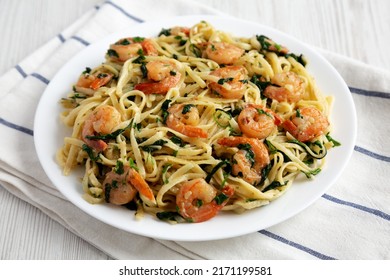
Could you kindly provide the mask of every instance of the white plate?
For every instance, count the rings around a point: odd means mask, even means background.
[[[295,215],[310,205],[323,194],[339,177],[351,156],[355,142],[356,134],[356,114],[354,104],[348,87],[334,68],[320,55],[306,45],[291,37],[276,30],[250,22],[235,19],[212,16],[186,16],[139,24],[128,29],[111,35],[96,43],[92,44],[79,53],[64,66],[51,81],[40,100],[35,118],[34,137],[38,157],[44,169],[48,176],[61,193],[75,205],[90,215],[101,221],[120,229],[137,234],[160,239],[183,241],[196,241],[222,239],[238,236],[258,231],[281,222]],[[331,120],[334,129],[331,135],[343,145],[328,151],[326,168],[312,180],[296,180],[287,193],[267,206],[252,210],[239,215],[231,213],[221,214],[206,222],[197,224],[184,224],[172,225],[159,221],[154,217],[147,215],[141,221],[135,221],[133,212],[124,208],[107,204],[97,205],[92,205],[83,200],[80,180],[81,172],[76,172],[67,177],[62,175],[62,171],[55,161],[56,151],[63,145],[63,138],[71,133],[60,121],[59,116],[62,109],[58,101],[70,91],[72,85],[86,66],[94,67],[102,62],[109,45],[122,37],[141,36],[146,37],[157,36],[161,29],[176,26],[191,26],[204,19],[211,23],[215,28],[229,32],[235,36],[249,36],[263,34],[288,47],[292,53],[303,54],[308,58],[308,70],[315,77],[321,91],[326,95],[333,95],[335,99]]]

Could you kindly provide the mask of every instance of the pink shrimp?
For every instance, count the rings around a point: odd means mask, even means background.
[[[146,66],[148,79],[152,80],[152,82],[148,82],[142,83],[135,85],[134,89],[139,90],[147,94],[166,94],[169,90],[177,85],[180,80],[181,75],[177,68],[176,64],[172,61],[166,60],[155,60],[147,63]]]
[[[211,72],[210,75],[215,76],[219,78],[218,82],[209,82],[208,85],[209,88],[214,91],[218,94],[227,99],[241,99],[245,92],[246,88],[245,84],[248,79],[248,72],[244,67],[240,66],[226,66],[228,67],[219,68]]]
[[[157,56],[158,52],[151,39],[147,39],[139,37],[135,37],[131,38],[124,38],[118,41],[114,44],[111,44],[109,49],[107,53],[108,56],[111,61],[123,63],[124,62],[131,58],[138,56],[142,54],[150,56]]]
[[[244,49],[242,49],[230,43],[222,42],[208,42],[207,45],[205,52],[206,56],[210,59],[218,63],[219,64],[230,65],[237,61],[244,53]]]
[[[176,26],[169,29],[170,36],[171,35],[178,36],[182,34],[187,35],[185,36],[189,36],[190,32],[190,28],[186,27],[178,26]]]
[[[240,113],[237,120],[239,127],[241,131],[245,136],[254,138],[263,139],[267,137],[274,131],[277,126],[281,124],[281,118],[274,112],[272,110],[260,105],[248,104]]]
[[[94,136],[96,133],[107,134],[111,133],[116,126],[119,125],[121,118],[120,114],[115,107],[109,105],[105,105],[95,109],[86,119],[82,131],[81,138],[86,144],[94,149],[99,152],[104,151],[107,147],[107,143],[100,139],[88,139],[88,136]]]
[[[207,132],[200,128],[195,126],[199,124],[199,114],[198,109],[190,104],[184,105],[186,104],[176,104],[171,106],[168,110],[169,114],[167,118],[166,123],[168,127],[189,137],[207,138],[208,136]],[[188,110],[184,110],[185,106],[187,106]]]
[[[264,91],[264,95],[269,98],[274,99],[280,102],[286,101],[290,103],[293,103],[297,102],[303,98],[305,94],[305,83],[303,79],[293,72],[284,72],[282,73],[277,73],[271,78],[271,82],[276,85],[270,85],[266,87]]]
[[[92,74],[90,73],[83,73],[79,78],[75,86],[76,91],[81,92],[87,94],[93,94],[93,92],[110,82],[114,75],[110,73],[105,73],[98,71]]]
[[[203,179],[193,179],[182,184],[176,197],[176,203],[180,213],[184,218],[196,223],[203,222],[215,217],[220,210],[225,206],[229,198],[233,196],[234,190],[232,187],[226,186],[220,191],[223,193],[222,200],[216,199],[217,195],[217,190]]]
[[[269,164],[270,160],[268,151],[266,147],[262,141],[258,139],[253,138],[241,137],[226,137],[218,140],[218,144],[225,146],[232,147],[238,147],[239,151],[233,156],[232,174],[236,176],[242,176],[245,181],[253,185],[258,184],[261,180],[261,171],[265,166]]]
[[[153,192],[147,183],[138,172],[134,169],[128,166],[124,166],[122,171],[119,175],[118,171],[113,170],[106,174],[105,180],[103,182],[103,190],[106,197],[106,201],[117,205],[121,205],[126,204],[133,200],[137,192],[139,192],[141,199],[151,206],[156,205],[156,201]]]
[[[295,113],[290,120],[286,120],[282,125],[284,129],[291,133],[296,139],[302,142],[310,141],[317,137],[323,135],[329,126],[329,122],[327,118],[319,110],[314,107],[304,107],[304,108],[297,109],[296,115]]]

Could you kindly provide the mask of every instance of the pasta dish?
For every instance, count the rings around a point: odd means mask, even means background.
[[[300,174],[310,179],[322,171],[328,149],[340,144],[330,136],[331,126],[329,119],[332,97],[323,95],[308,72],[304,55],[291,53],[287,48],[264,35],[255,35],[249,38],[241,38],[215,28],[207,22],[202,21],[191,27],[174,27],[162,30],[155,38],[133,37],[120,39],[109,46],[103,63],[93,69],[86,67],[66,98],[61,99],[64,110],[60,116],[64,124],[72,128],[72,134],[64,139],[64,144],[56,155],[65,176],[81,165],[85,171],[81,183],[85,200],[91,203],[108,203],[124,206],[135,211],[137,217],[141,217],[146,213],[172,223],[208,221],[222,211],[243,212],[266,205],[284,194]]]

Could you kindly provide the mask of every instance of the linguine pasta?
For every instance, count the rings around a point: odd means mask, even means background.
[[[287,49],[263,35],[255,35],[250,38],[240,38],[216,29],[207,22],[200,22],[190,28],[176,27],[165,29],[155,38],[124,38],[110,46],[102,64],[92,69],[86,68],[68,96],[61,101],[65,109],[61,116],[63,123],[72,128],[72,134],[65,138],[63,147],[57,152],[57,160],[66,176],[81,165],[85,171],[81,182],[85,200],[91,203],[111,203],[125,206],[135,210],[138,217],[145,213],[156,215],[159,219],[174,222],[202,222],[215,216],[220,210],[241,213],[267,204],[284,194],[300,173],[310,179],[320,172],[324,166],[327,150],[339,144],[328,135],[331,127],[328,121],[332,98],[322,94],[307,70],[304,56],[291,53]]]

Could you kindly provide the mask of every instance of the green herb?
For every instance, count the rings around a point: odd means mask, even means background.
[[[124,169],[123,162],[119,160],[116,163],[116,165],[114,169],[114,172],[120,175],[124,173]]]
[[[300,112],[300,109],[297,109],[296,112],[296,117],[301,118],[303,118]]]
[[[88,97],[84,95],[79,95],[81,94],[77,93],[75,94],[69,98],[72,99],[85,99]]]
[[[108,76],[108,74],[106,73],[99,73],[97,76],[98,79],[104,78]]]
[[[141,146],[140,148],[145,151],[149,153],[151,153],[157,150],[161,149],[164,144],[169,143],[166,141],[161,139],[156,141],[152,144],[147,146]]]
[[[286,58],[291,57],[293,58],[299,63],[303,66],[305,67],[307,63],[306,59],[303,55],[303,54],[298,55],[291,53],[289,53],[285,55]]]
[[[99,154],[95,155],[92,149],[88,145],[84,144],[82,146],[82,150],[86,152],[91,160],[93,161],[97,161],[99,158]]]
[[[177,60],[178,59],[178,55],[174,54],[173,53],[172,57]]]
[[[227,78],[223,78],[219,79],[217,83],[221,85],[222,85],[226,82],[230,82],[234,80],[234,79],[233,77],[229,77]]]
[[[84,71],[83,70],[82,74],[89,74],[91,72],[91,68],[87,67],[86,67]]]
[[[143,49],[139,49],[137,52],[138,55],[140,56],[144,56],[144,54]]]
[[[143,54],[143,51],[141,50],[140,49],[138,54],[140,55],[135,59],[134,58],[133,63],[137,64],[141,64],[144,63],[145,57]],[[142,72],[142,69],[141,70]]]
[[[230,123],[229,123],[232,118],[232,117],[229,112],[227,112],[221,109],[216,109],[215,113],[213,114],[213,118],[215,122],[216,122],[218,126],[224,128],[228,127]]]
[[[142,124],[140,123],[134,123],[133,127],[135,130],[136,128],[138,132],[140,132],[142,128]]]
[[[283,184],[282,184],[278,181],[274,181],[264,189],[263,188],[262,192],[266,192],[270,190],[274,189],[278,187],[284,186],[289,182],[287,181]]]
[[[171,137],[170,140],[175,144],[180,145],[178,146],[183,147],[185,146],[185,142],[179,137],[175,135]]]
[[[222,205],[229,197],[223,193],[221,193],[217,195],[214,199],[217,204],[218,205]]]
[[[266,98],[262,93],[265,89],[268,86],[272,84],[268,81],[265,82],[261,80],[261,75],[253,75],[250,81],[256,85],[259,89],[261,94],[261,98],[263,99],[267,99]]]
[[[199,48],[197,47],[193,44],[191,44],[189,48],[190,48],[190,50],[195,56],[199,58],[200,56],[201,58],[202,54]]]
[[[212,170],[210,172],[205,179],[206,182],[209,183],[210,183],[211,180],[215,173],[221,168],[226,165],[230,165],[229,161],[225,160],[220,162],[215,166],[214,166]]]
[[[173,100],[168,99],[164,101],[161,107],[163,120],[162,122],[165,124],[166,122],[166,120],[169,114],[168,110],[169,106],[172,101]]]
[[[159,36],[163,35],[168,36],[172,35],[171,34],[171,30],[169,29],[165,29],[163,28],[158,35]]]
[[[264,167],[261,171],[261,179],[258,185],[262,185],[267,177],[268,177],[270,170],[272,169],[273,163],[270,163]]]
[[[185,105],[184,105],[182,110],[182,114],[188,114],[186,113],[190,112],[191,108],[196,106],[193,104],[187,104]]]
[[[329,135],[329,132],[326,136],[327,140],[332,143],[334,147],[341,146],[341,143],[334,139]]]
[[[94,135],[86,136],[87,139],[92,140],[105,140],[114,139],[119,135],[123,133],[124,131],[132,126],[132,122],[130,122],[130,124],[124,128],[123,129],[119,129],[115,131],[112,133],[108,134]]]
[[[137,166],[132,158],[129,158],[129,163],[131,168],[135,169],[136,171],[140,171],[139,170]]]
[[[108,49],[107,54],[109,57],[115,57],[119,58],[119,57],[118,53],[114,50],[112,49]]]
[[[129,41],[130,40],[124,39],[115,44],[118,45],[128,45],[132,43]]]
[[[263,35],[256,35],[256,38],[259,42],[261,46],[261,49],[267,50],[268,51],[272,44],[269,42],[270,40],[269,38]]]
[[[321,172],[321,168],[316,168],[316,169],[306,172],[302,171],[306,176],[308,178],[310,178],[320,173]]]
[[[108,204],[110,202],[110,198],[111,186],[109,183],[106,183],[104,187],[105,200]]]
[[[258,108],[257,107],[257,111],[259,115],[264,114],[269,117],[272,118],[273,118],[272,115],[262,109]]]
[[[197,199],[196,202],[196,207],[200,208],[203,204],[203,201],[201,199]]]
[[[142,78],[147,78],[148,72],[146,65],[146,63],[142,62],[140,67],[142,74]]]
[[[325,157],[327,153],[327,151],[323,144],[319,141],[318,140],[312,143],[309,143],[310,146],[306,145],[306,144],[295,139],[293,139],[288,141],[289,143],[293,143],[298,145],[305,149],[310,155],[311,156],[317,159],[321,159]],[[318,152],[314,151],[312,148],[313,145],[316,146],[320,147],[320,151]]]
[[[160,220],[165,221],[169,220],[170,221],[175,221],[175,217],[180,214],[176,213],[178,212],[168,211],[163,211],[165,212],[160,212],[156,213],[156,217]]]
[[[118,181],[117,180],[113,180],[111,186],[113,187],[111,188],[117,189],[118,187]]]
[[[143,37],[137,37],[139,36],[135,37],[132,38],[134,43],[136,43],[143,42],[145,38]]]
[[[264,141],[267,146],[270,153],[270,154],[274,154],[278,152],[277,148],[269,141],[266,138]]]
[[[162,171],[162,176],[164,184],[168,184],[169,182],[170,181],[166,178],[166,174],[168,170],[172,167],[172,164],[166,164],[168,165],[164,165]]]
[[[212,43],[211,45],[211,49],[212,51],[216,51],[216,49],[214,45]]]
[[[170,73],[171,76],[176,76],[177,73],[175,71],[171,70]]]
[[[255,155],[250,144],[246,143],[244,144],[240,144],[236,147],[241,150],[245,150],[246,152],[245,156],[249,161],[251,164],[251,166],[252,168],[255,162]]]

